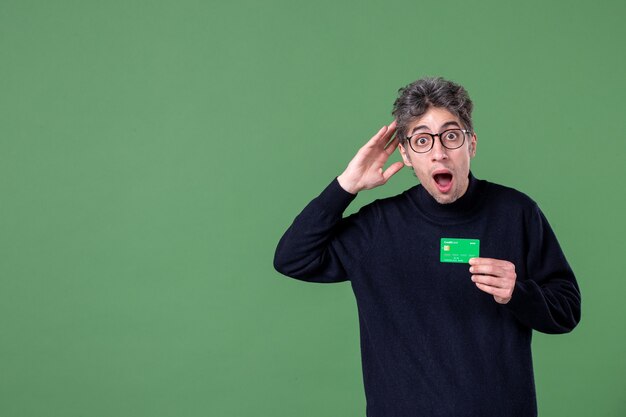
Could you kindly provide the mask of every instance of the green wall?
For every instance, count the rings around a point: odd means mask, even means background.
[[[573,333],[556,337],[535,333],[533,346],[540,413],[545,416],[626,416],[625,278],[618,263],[625,258],[624,184],[626,75],[624,2],[567,2],[267,1],[0,1],[0,416],[45,416],[364,416],[365,404],[361,376],[356,306],[349,284],[314,285],[283,278],[271,268],[277,240],[301,208],[341,171],[359,146],[391,118],[390,111],[398,88],[424,75],[442,75],[465,85],[474,99],[479,148],[472,167],[476,176],[515,187],[532,196],[546,213],[579,280],[583,296],[583,321]],[[351,211],[375,198],[396,194],[416,182],[406,169],[384,187],[359,196]]]

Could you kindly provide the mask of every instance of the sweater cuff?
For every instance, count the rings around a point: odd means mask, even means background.
[[[529,307],[525,304],[530,300],[529,294],[525,287],[524,287],[520,281],[515,281],[515,287],[512,294],[511,299],[506,305],[509,309],[516,311],[523,311],[525,307]]]
[[[536,296],[536,291],[533,291],[533,283],[527,282],[517,281],[510,301],[505,306],[511,311],[523,322],[527,325],[530,325],[530,319],[533,311],[542,310],[541,300],[538,300]]]
[[[348,192],[341,187],[336,177],[316,199],[324,211],[332,213],[343,213],[349,205],[357,196]]]

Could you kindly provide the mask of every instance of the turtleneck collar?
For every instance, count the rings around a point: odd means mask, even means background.
[[[485,192],[486,182],[476,179],[470,171],[468,176],[469,182],[468,188],[464,194],[457,200],[452,203],[446,204],[441,204],[436,201],[421,184],[415,187],[411,195],[420,210],[427,216],[436,220],[464,220],[472,216],[483,202]]]

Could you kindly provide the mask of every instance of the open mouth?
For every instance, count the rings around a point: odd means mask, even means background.
[[[443,193],[447,192],[452,188],[453,175],[448,172],[444,172],[440,173],[436,173],[432,176],[439,191]]]

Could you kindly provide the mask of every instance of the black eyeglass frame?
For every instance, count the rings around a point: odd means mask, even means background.
[[[405,139],[408,143],[411,149],[416,153],[425,153],[429,152],[433,148],[435,141],[435,137],[438,137],[440,142],[444,148],[451,150],[461,148],[466,140],[466,136],[472,132],[466,129],[453,128],[451,129],[447,129],[437,134],[433,134],[425,132],[418,132],[410,136],[405,137]],[[463,134],[463,139],[460,145],[456,147],[452,148],[445,145],[442,139],[442,135],[450,131],[461,131]],[[418,151],[414,149],[411,143],[411,138],[417,135],[428,135],[432,137],[431,146],[427,150],[423,151]]]

